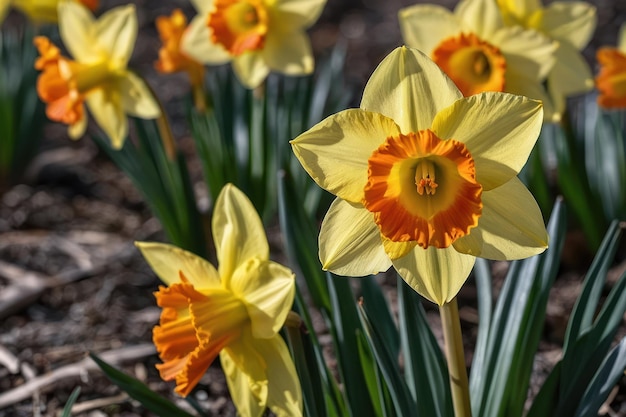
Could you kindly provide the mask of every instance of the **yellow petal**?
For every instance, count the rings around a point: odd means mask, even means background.
[[[357,109],[349,109],[330,116],[299,136],[291,142],[295,154],[304,168],[319,186],[343,199],[356,203],[361,203],[364,195],[363,190],[367,182],[368,160],[374,150],[378,148],[387,137],[399,135],[400,130],[393,120],[377,113],[368,112]]]
[[[282,20],[287,20],[292,27],[307,28],[316,22],[323,10],[327,0],[281,0],[274,5],[273,7],[280,13]],[[285,23],[281,21],[280,24]]]
[[[252,89],[258,87],[265,79],[269,73],[270,69],[268,65],[265,61],[261,52],[247,52],[234,58],[232,63],[234,71],[241,83],[247,88]]]
[[[591,4],[583,1],[569,2],[564,2],[560,1],[549,5],[541,12],[541,21],[539,29],[561,42],[568,42],[578,50],[582,50],[589,42],[594,32],[597,23],[596,8]]]
[[[215,268],[207,261],[194,254],[171,245],[153,242],[135,242],[135,244],[140,250],[147,262],[156,274],[165,284],[170,285],[180,282],[180,271],[182,271],[186,279],[193,285],[196,290],[201,291],[208,289],[221,287],[221,280]]]
[[[114,64],[120,68],[125,68],[131,56],[133,51],[138,30],[138,25],[136,13],[134,5],[130,4],[125,6],[117,7],[103,14],[96,23],[96,32],[100,46],[106,51],[109,58]]]
[[[257,349],[257,344],[265,339],[257,339],[252,336],[249,326],[245,326],[242,330],[240,338],[225,348],[223,352],[227,354],[241,372],[247,376],[248,391],[251,391],[258,404],[264,407],[267,405],[268,387],[267,370],[267,362]]]
[[[548,77],[548,84],[551,95],[564,97],[576,94],[581,94],[590,91],[594,86],[593,77],[590,69],[587,63],[579,52],[572,46],[566,43],[560,43],[558,48],[555,52],[556,61],[554,66]]]
[[[475,262],[475,257],[457,252],[452,246],[444,249],[439,249],[431,246],[427,249],[417,247],[404,257],[394,260],[393,265],[403,279],[417,292],[424,297],[437,304],[442,305],[454,298],[469,276]]]
[[[122,146],[128,132],[128,124],[126,116],[123,109],[121,91],[110,89],[105,91],[102,87],[91,91],[86,97],[87,104],[92,115],[100,127],[109,138],[114,149],[120,149]]]
[[[257,349],[267,362],[267,376],[269,384],[267,404],[277,417],[299,417],[303,415],[303,410],[302,391],[297,373],[288,349],[282,338],[278,334],[271,339],[257,340],[255,343]]]
[[[312,73],[314,68],[314,61],[310,43],[308,36],[304,33],[298,32],[286,34],[269,32],[265,40],[265,45],[261,54],[270,69],[284,74],[293,75],[304,75]]]
[[[403,39],[407,46],[418,49],[430,56],[439,44],[445,39],[459,34],[463,29],[462,24],[449,10],[441,6],[426,4],[419,4],[400,9],[398,16]]]
[[[230,282],[230,290],[240,299],[244,301],[251,322],[252,334],[254,338],[271,338],[281,329],[292,306],[295,294],[295,275],[291,270],[277,263],[270,261],[264,261],[254,258],[242,264],[236,269]]]
[[[512,14],[519,19],[523,19],[529,16],[537,11],[541,9],[541,0],[497,0],[500,7],[504,9],[507,12]]]
[[[227,352],[221,352],[220,357],[221,364],[225,375],[230,394],[239,414],[243,417],[262,417],[266,407],[265,403],[261,404],[258,399],[253,393],[249,387],[249,377],[239,369]]]
[[[541,103],[527,98],[510,94],[487,92],[464,98],[437,114],[432,129],[441,139],[454,139],[465,143],[475,162],[477,179],[484,189],[488,190],[507,182],[519,172],[525,163],[539,135],[543,119]]]
[[[477,227],[471,230],[470,234],[458,239],[453,245],[458,251],[480,257],[497,260],[509,260],[525,258],[541,253],[547,248],[548,237],[541,212],[533,196],[518,178],[513,178],[510,182],[482,194],[483,210]]]
[[[515,71],[515,76],[510,77],[507,81],[507,85],[506,89],[508,93],[525,96],[542,102],[544,122],[558,122],[560,119],[560,115],[558,114],[550,96],[542,83],[538,83],[531,79],[525,78],[524,75]]]
[[[213,9],[214,0],[191,0],[191,2],[194,7],[199,14],[206,15],[212,11]]]
[[[405,47],[398,47],[379,64],[366,85],[361,103],[361,109],[380,113],[394,120],[400,126],[402,133],[415,132],[429,128],[436,114],[442,109],[450,105],[463,96],[451,80],[446,76],[432,60],[418,50]]]
[[[83,136],[86,130],[87,126],[87,118],[86,114],[83,109],[84,117],[80,118],[76,123],[68,127],[68,134],[70,138],[74,140],[79,139]]]
[[[488,40],[493,33],[504,25],[500,12],[494,0],[464,0],[459,2],[454,12],[458,19],[471,28],[472,32],[482,39]]]
[[[219,44],[215,44],[211,42],[211,33],[207,23],[207,14],[199,14],[193,18],[184,33],[181,39],[181,50],[195,60],[202,63],[213,65],[217,65],[229,62],[232,58],[227,51]]]
[[[555,62],[554,53],[558,47],[558,43],[553,41],[549,38],[534,30],[524,30],[522,27],[517,26],[502,28],[493,35],[491,40],[500,48],[505,55],[507,63],[507,72],[506,76],[507,82],[506,91],[509,92],[508,85],[509,81],[518,73],[523,74],[525,79],[533,80],[538,83],[543,81],[553,67]]]
[[[231,276],[238,267],[251,258],[257,258],[261,260],[269,260],[269,247],[262,223],[254,207],[246,195],[232,184],[227,184],[221,191],[216,201],[212,221],[213,236],[216,248],[220,276],[221,276],[225,287],[229,288]]]
[[[374,215],[360,205],[353,205],[337,197],[331,205],[323,221],[319,237],[319,254],[323,269],[340,275],[360,277],[385,271],[391,266],[391,261],[385,252],[378,227],[374,221]]]
[[[89,10],[78,2],[65,1],[59,3],[58,7],[59,29],[60,35],[66,48],[69,52],[78,62],[85,63],[91,63],[100,61],[101,57],[98,42],[95,31],[95,24],[93,16]]]
[[[160,115],[160,108],[151,91],[146,84],[144,80],[132,72],[128,70],[125,75],[120,80],[120,87],[122,94],[123,105],[125,112],[131,115],[147,119],[153,119]]]

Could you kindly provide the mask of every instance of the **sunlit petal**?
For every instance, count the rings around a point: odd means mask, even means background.
[[[340,112],[327,118],[296,138],[291,143],[295,154],[305,169],[317,183],[321,187],[346,200],[359,204],[363,198],[363,188],[367,182],[368,159],[374,150],[383,143],[385,138],[399,134],[400,130],[393,120],[377,113],[368,112],[356,109],[351,109]]]
[[[591,4],[587,2],[579,1],[567,2],[561,1],[547,5],[541,14],[541,18],[540,29],[555,39],[569,43],[577,49],[582,50],[589,42],[594,32],[597,22],[596,8]]]
[[[547,248],[548,236],[542,218],[541,212],[534,198],[519,179],[513,178],[512,180],[501,186],[483,194],[483,213],[479,221],[478,227],[472,230],[470,234],[457,240],[453,245],[458,251],[480,257],[497,260],[508,260],[526,258],[541,253]]]
[[[374,220],[374,215],[359,205],[353,205],[338,198],[331,205],[323,221],[319,238],[320,259],[324,269],[340,275],[360,277],[385,271],[391,266],[391,262],[384,250],[379,230]]]
[[[115,8],[103,14],[95,23],[95,33],[98,39],[99,46],[107,52],[107,58],[114,65],[125,68],[132,54],[134,47],[138,29],[138,25],[136,13],[134,5],[130,4],[125,6]]]
[[[194,254],[171,245],[153,242],[135,242],[136,246],[140,249],[144,257],[153,270],[162,281],[168,285],[170,285],[180,282],[180,271],[182,271],[185,277],[196,289],[200,291],[212,288],[219,288],[221,285],[221,280],[215,268],[209,262]]]
[[[239,369],[231,357],[225,352],[221,352],[220,357],[221,364],[225,375],[230,394],[237,409],[239,415],[244,416],[261,417],[265,411],[266,403],[262,403],[254,394],[250,388],[249,377]]]
[[[442,40],[459,34],[463,28],[462,23],[447,9],[441,6],[428,4],[420,4],[407,7],[400,10],[398,16],[403,39],[407,46],[418,49],[430,56],[435,49]]]
[[[230,278],[237,267],[253,257],[262,260],[269,260],[269,247],[262,223],[254,207],[245,194],[231,184],[227,184],[222,190],[216,200],[212,222],[213,235],[216,248],[220,275],[226,287],[229,287]]]
[[[534,84],[543,81],[553,67],[555,62],[554,53],[558,46],[558,43],[536,31],[532,30],[525,30],[520,26],[503,28],[495,33],[490,39],[498,45],[505,54],[507,62],[507,71],[524,74],[524,78]],[[506,82],[516,77],[509,75]],[[509,91],[507,84],[507,91]]]
[[[256,345],[257,349],[267,362],[267,375],[269,383],[269,389],[267,402],[270,409],[279,417],[295,417],[302,416],[303,401],[299,378],[285,342],[281,337],[277,335],[269,339],[257,340]]]
[[[277,0],[275,6],[276,10],[280,12],[282,16],[285,20],[290,20],[290,25],[305,29],[307,28],[316,22],[323,10],[327,0]]]
[[[86,99],[90,112],[98,124],[109,138],[114,149],[121,149],[128,132],[128,122],[123,108],[121,92],[117,88],[108,90],[103,88],[99,88],[91,91],[87,96]]]
[[[415,132],[429,128],[436,114],[442,109],[450,105],[463,96],[451,80],[444,74],[434,62],[421,52],[415,49],[401,47],[396,49],[385,58],[374,72],[366,85],[361,103],[361,109],[380,113],[394,120],[400,126],[402,133]]]
[[[259,86],[267,76],[269,73],[270,69],[267,62],[263,59],[263,55],[259,52],[248,52],[234,58],[232,63],[233,68],[239,79],[246,88],[254,88]]]
[[[85,7],[76,2],[65,1],[60,3],[58,7],[59,27],[59,31],[64,44],[72,56],[78,61],[85,63],[95,62],[101,60],[101,54],[95,32],[95,24],[93,16],[89,10]]]
[[[195,60],[202,63],[214,65],[222,64],[228,62],[232,59],[226,50],[219,44],[215,44],[211,42],[211,34],[207,24],[207,14],[199,14],[192,19],[186,31],[183,35],[181,41],[181,48],[184,52]]]
[[[555,53],[556,62],[548,78],[548,84],[551,95],[567,96],[584,93],[590,91],[594,86],[592,74],[588,64],[576,49],[572,46],[566,43],[561,43]]]
[[[262,52],[262,56],[271,70],[278,71],[288,75],[303,75],[312,73],[314,66],[314,61],[310,42],[308,36],[304,33],[295,32],[287,35],[280,33],[276,34],[272,32],[267,34],[265,46]]]
[[[403,257],[393,261],[393,265],[403,279],[418,293],[438,305],[442,305],[455,297],[469,275],[475,262],[475,257],[457,252],[452,246],[444,249],[431,247],[424,249],[417,247]]]
[[[252,258],[238,267],[235,271],[230,282],[230,288],[235,295],[244,301],[251,324],[253,337],[266,339],[275,336],[284,323],[288,313],[292,306],[295,293],[295,277],[292,271],[278,263]]]
[[[465,143],[475,161],[477,180],[487,191],[508,181],[519,172],[525,163],[538,137],[542,125],[543,115],[541,103],[524,97],[501,93],[482,93],[455,102],[452,106],[438,113],[433,123],[433,131],[443,139],[454,139]]]
[[[120,78],[119,84],[122,94],[123,105],[125,112],[131,115],[143,118],[150,119],[158,117],[161,111],[158,104],[155,99],[153,94],[146,84],[144,80],[129,70],[124,77]]]
[[[465,0],[458,3],[454,13],[458,19],[468,25],[476,35],[484,39],[489,39],[490,36],[504,25],[500,12],[494,0],[473,0],[471,1]]]

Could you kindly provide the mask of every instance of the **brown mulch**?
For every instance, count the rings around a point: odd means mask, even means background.
[[[159,224],[129,180],[86,138],[78,142],[69,142],[62,126],[48,125],[42,149],[27,171],[22,183],[12,186],[0,196],[0,416],[57,416],[75,387],[82,389],[75,411],[80,416],[143,416],[152,415],[113,386],[86,357],[86,352],[94,352],[149,385],[152,389],[191,411],[188,403],[172,394],[173,384],[161,381],[154,367],[158,361],[151,343],[151,330],[160,315],[152,294],[160,284],[132,244],[136,240],[166,241]],[[361,89],[377,62],[401,41],[396,19],[397,10],[413,1],[330,0],[320,22],[310,31],[316,52],[324,52],[340,39],[348,43],[346,78]],[[176,135],[192,157],[189,134],[185,125],[181,100],[187,90],[184,76],[157,76],[152,68],[158,46],[154,24],[156,16],[169,13],[175,7],[181,7],[189,16],[194,13],[188,1],[137,0],[141,31],[132,64],[149,80],[165,103]],[[589,261],[589,254],[584,251],[564,254],[562,272],[553,289],[543,338],[536,361],[531,390],[535,392],[558,358],[568,315],[579,291],[582,275]],[[219,366],[213,366],[202,380],[193,398],[214,416],[235,416]],[[596,1],[600,21],[597,33],[584,55],[593,60],[593,50],[600,45],[615,43],[618,26],[626,20],[626,3],[618,0]],[[470,281],[460,295],[463,326],[471,349],[476,328],[475,289]],[[620,388],[605,415],[626,417],[624,387]],[[395,299],[395,280],[382,280],[391,301]],[[192,160],[192,175],[202,188],[197,163]],[[121,0],[102,1],[102,10],[126,2]],[[433,308],[428,315],[437,333],[438,316]],[[580,236],[572,232],[570,247],[579,247]],[[493,271],[502,276],[505,264],[496,264]],[[455,0],[438,2],[451,8]]]

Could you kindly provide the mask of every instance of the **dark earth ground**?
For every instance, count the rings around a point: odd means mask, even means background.
[[[157,220],[153,218],[136,189],[89,139],[71,143],[65,136],[65,129],[57,125],[47,125],[41,153],[28,170],[22,184],[15,185],[0,196],[0,416],[57,416],[74,387],[81,386],[82,391],[75,409],[77,416],[144,416],[150,414],[112,385],[84,359],[86,352],[93,351],[146,383],[153,389],[181,403],[172,394],[172,384],[161,381],[154,367],[157,361],[151,341],[151,330],[160,315],[152,294],[159,283],[132,245],[133,240],[165,240]],[[339,39],[346,40],[348,49],[346,76],[359,92],[376,64],[394,47],[401,43],[396,17],[397,10],[413,1],[329,0],[323,16],[311,32],[316,53],[324,53]],[[193,10],[187,1],[136,0],[140,21],[140,34],[132,65],[146,76],[164,102],[181,146],[190,156],[191,169],[200,198],[204,195],[199,166],[193,158],[193,147],[184,120],[181,100],[188,90],[184,76],[157,76],[151,66],[159,46],[153,22],[156,17],[179,7],[191,16]],[[566,247],[561,270],[550,299],[544,335],[536,361],[531,390],[536,390],[559,356],[565,325],[590,257],[578,232],[572,232]],[[214,365],[202,380],[193,397],[214,416],[234,416],[234,408],[230,402],[221,371]],[[619,25],[626,20],[626,3],[622,0],[597,1],[599,21],[598,30],[585,54],[591,63],[597,46],[614,44]],[[470,279],[460,295],[461,315],[470,354],[477,322],[474,287]],[[626,416],[626,385],[622,384],[602,412],[607,416]],[[280,258],[281,244],[277,228],[268,231],[275,256]],[[391,300],[395,300],[395,277],[381,279]],[[102,1],[102,10],[126,2],[118,0]],[[437,332],[438,320],[435,308],[428,312]],[[496,275],[503,276],[506,264],[494,264]],[[611,274],[616,277],[626,266],[620,263]],[[330,340],[320,323],[321,340]],[[450,8],[455,1],[440,1]]]

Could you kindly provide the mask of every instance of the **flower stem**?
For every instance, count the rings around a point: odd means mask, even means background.
[[[465,364],[465,360],[463,344],[457,300],[456,297],[454,299],[440,307],[440,312],[445,344],[445,351],[448,363],[449,375],[449,380],[453,403],[454,413],[455,417],[471,417],[471,411],[468,379]]]

